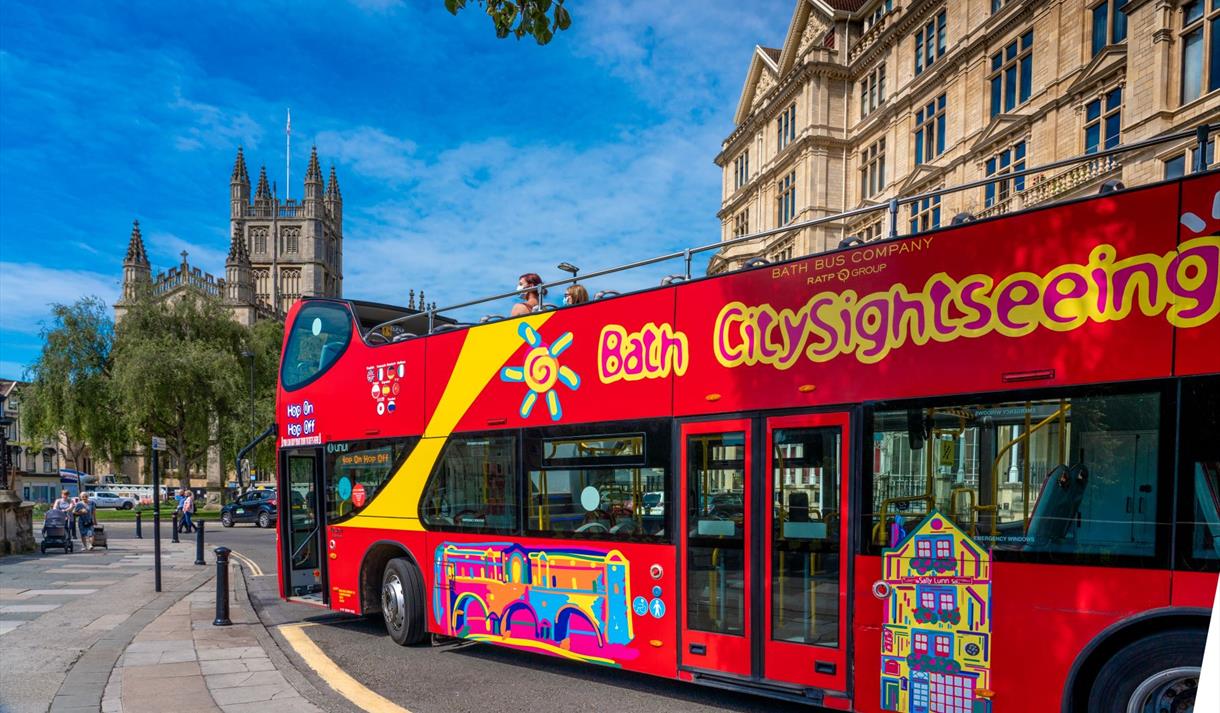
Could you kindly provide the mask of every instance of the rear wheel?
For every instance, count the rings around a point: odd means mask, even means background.
[[[272,525],[272,520],[270,514],[266,512],[262,512],[258,517],[257,524],[260,528],[270,528]]]
[[[128,502],[123,503],[122,508],[124,510],[131,510],[134,508],[134,504],[132,502],[128,501]]]
[[[381,594],[381,609],[387,632],[396,643],[406,646],[419,643],[425,638],[426,632],[424,622],[424,589],[422,575],[416,565],[403,558],[395,558],[388,562],[383,575]]]
[[[1189,713],[1194,710],[1194,701],[1200,673],[1205,637],[1204,631],[1179,629],[1157,633],[1134,642],[1119,650],[1100,670],[1089,693],[1088,713]]]

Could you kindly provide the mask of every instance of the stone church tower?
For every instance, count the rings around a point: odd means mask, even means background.
[[[312,150],[304,183],[305,192],[302,200],[279,200],[268,184],[265,166],[261,167],[258,183],[251,202],[249,177],[243,153],[239,147],[231,178],[231,233],[234,243],[228,259],[236,273],[227,276],[229,282],[238,277],[241,259],[235,245],[241,241],[253,282],[253,296],[257,304],[281,315],[299,299],[306,296],[340,297],[342,293],[342,199],[334,166],[330,168],[329,181],[324,181],[315,148]],[[235,290],[230,299],[237,299]]]
[[[304,200],[278,200],[262,167],[253,197],[243,150],[239,147],[230,180],[230,245],[223,279],[189,265],[185,251],[180,264],[154,276],[140,232],[139,221],[135,221],[123,265],[122,293],[114,306],[116,323],[123,318],[131,301],[146,289],[159,299],[173,300],[184,291],[195,291],[222,300],[236,321],[248,327],[261,319],[283,319],[290,306],[307,296],[342,297],[342,198],[335,170],[332,164],[328,180],[324,182],[315,147],[312,151],[304,183]]]

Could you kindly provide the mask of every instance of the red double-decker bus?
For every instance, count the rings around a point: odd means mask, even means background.
[[[294,492],[280,516],[282,595],[354,614],[381,614],[394,641],[409,645],[432,635],[459,637],[662,676],[859,711],[1150,711],[1191,709],[1220,560],[1220,174],[1205,174],[932,231],[471,326],[442,321],[437,315],[353,301],[305,299],[289,315],[278,397],[279,488]]]

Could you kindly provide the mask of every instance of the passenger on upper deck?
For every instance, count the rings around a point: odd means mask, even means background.
[[[565,305],[577,305],[589,302],[588,292],[584,286],[577,284],[573,284],[567,288],[563,301]]]
[[[541,302],[541,297],[545,294],[545,290],[540,288],[527,291],[521,294],[523,301],[513,306],[509,316],[514,317],[526,315],[537,310]],[[519,290],[537,286],[542,284],[542,278],[537,273],[527,273],[520,276],[517,288]]]

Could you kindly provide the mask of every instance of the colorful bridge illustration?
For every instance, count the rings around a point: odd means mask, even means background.
[[[510,543],[445,543],[437,548],[434,573],[433,618],[449,635],[462,638],[491,641],[580,660],[611,665],[636,655],[628,645],[634,636],[629,608],[630,595],[629,563],[617,549],[604,552],[575,549],[549,550],[533,549]]]

